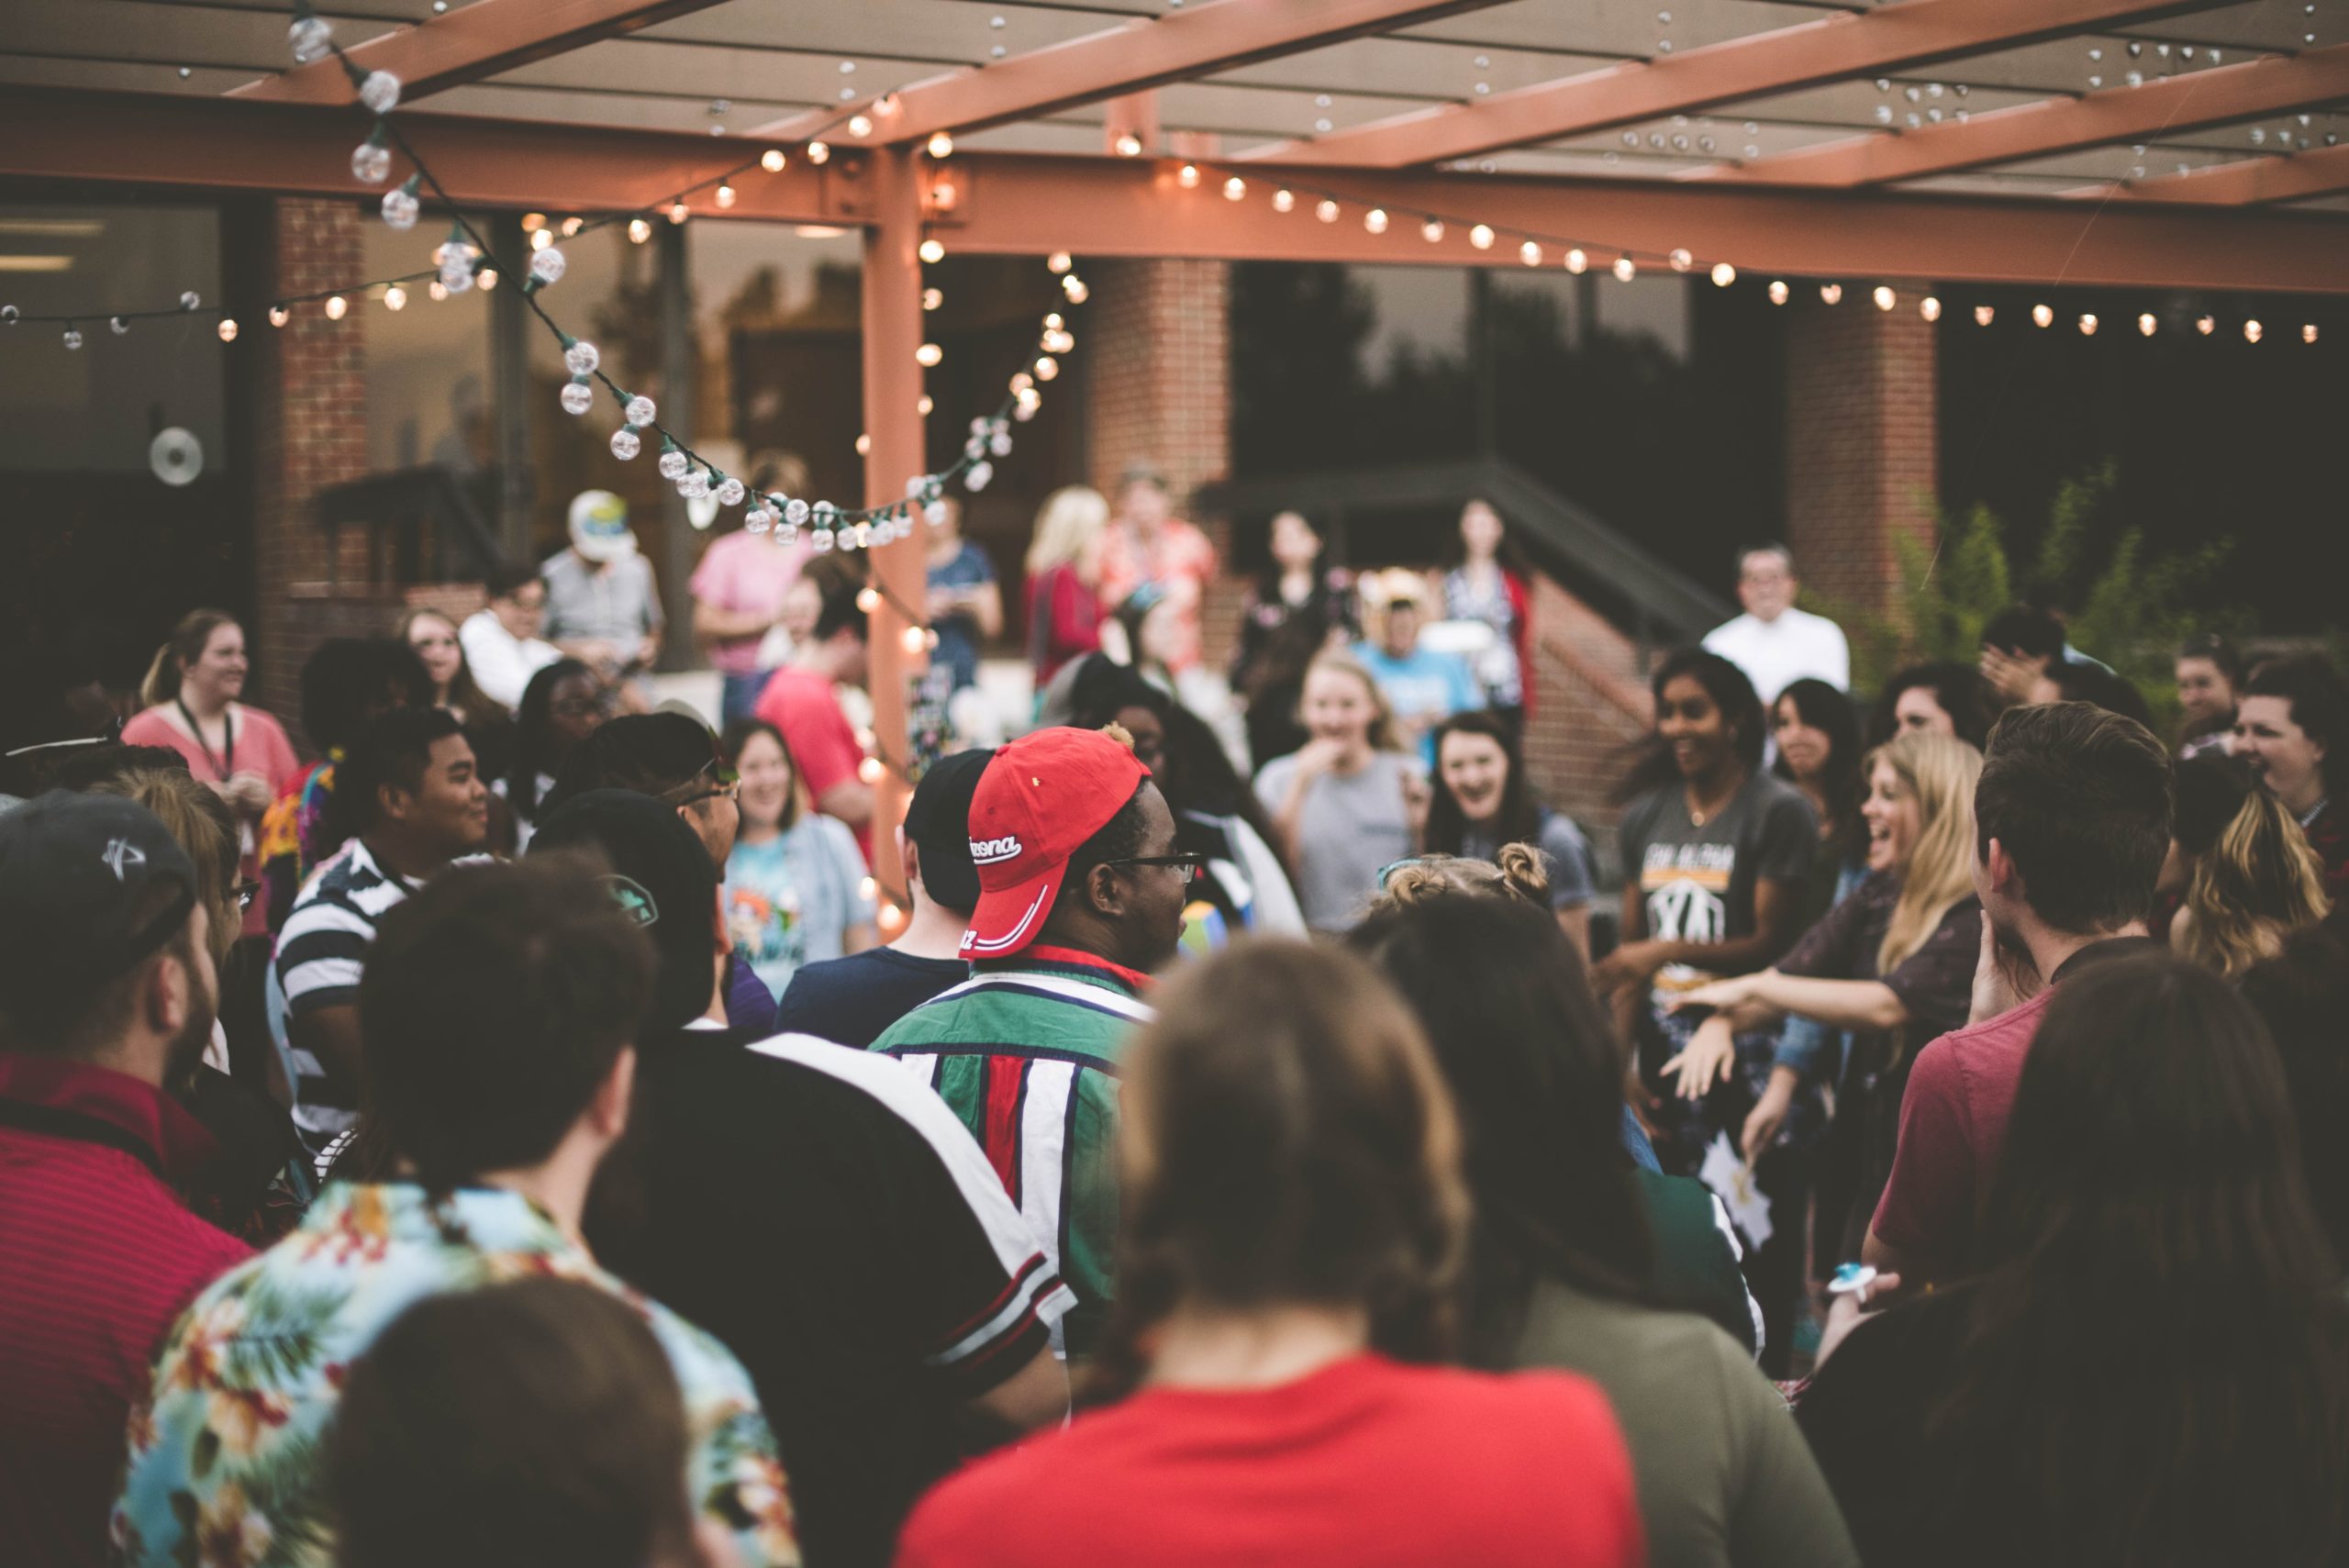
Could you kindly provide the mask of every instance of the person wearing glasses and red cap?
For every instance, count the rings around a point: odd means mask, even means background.
[[[981,892],[962,943],[974,975],[908,1013],[874,1043],[922,1075],[969,1128],[1078,1300],[1055,1335],[1071,1356],[1086,1355],[1101,1330],[1109,1304],[1117,1219],[1118,1055],[1134,1029],[1151,1019],[1148,974],[1173,958],[1182,934],[1184,909],[1201,856],[1176,852],[1174,814],[1119,730],[1040,729],[999,750],[981,777],[969,811],[969,834]]]

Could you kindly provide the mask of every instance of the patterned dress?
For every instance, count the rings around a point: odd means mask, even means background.
[[[744,1564],[796,1564],[799,1560],[785,1477],[748,1374],[718,1341],[606,1274],[542,1207],[516,1192],[464,1188],[436,1201],[413,1184],[329,1185],[292,1236],[217,1280],[184,1315],[162,1347],[148,1403],[131,1411],[128,1475],[111,1523],[121,1562],[168,1568],[330,1568],[337,1556],[323,1489],[324,1445],[348,1367],[406,1307],[424,1296],[542,1273],[574,1279],[613,1291],[640,1308],[668,1355],[683,1393],[693,1443],[688,1477],[696,1506],[735,1536]]]

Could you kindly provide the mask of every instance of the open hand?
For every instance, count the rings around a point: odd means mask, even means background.
[[[1662,1073],[1668,1076],[1676,1075],[1676,1090],[1683,1098],[1693,1101],[1704,1098],[1715,1086],[1727,1082],[1735,1065],[1735,1039],[1725,1019],[1717,1016],[1701,1023],[1684,1049],[1663,1064]]]

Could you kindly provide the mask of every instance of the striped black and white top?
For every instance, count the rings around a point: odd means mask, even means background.
[[[356,1121],[360,1086],[300,1046],[292,1022],[322,1009],[355,1005],[365,957],[383,916],[407,897],[419,884],[381,868],[361,839],[354,839],[316,873],[298,896],[281,934],[274,961],[284,998],[286,1032],[295,1073],[293,1120],[309,1150],[315,1154]]]

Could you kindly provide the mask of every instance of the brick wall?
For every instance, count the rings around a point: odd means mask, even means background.
[[[1523,740],[1528,774],[1540,797],[1606,839],[1620,812],[1609,797],[1625,772],[1629,752],[1651,728],[1651,704],[1646,684],[1647,662],[1634,643],[1604,617],[1546,576],[1536,573],[1531,587],[1533,706]]]
[[[1889,312],[1878,310],[1864,290],[1850,287],[1841,304],[1830,307],[1811,294],[1798,296],[1788,337],[1787,517],[1807,595],[1838,604],[1882,608],[1898,577],[1891,540],[1903,532],[1931,542],[1938,489],[1935,327],[1920,317],[1914,304],[1927,290],[1914,284],[1895,285],[1900,302]]]
[[[1119,474],[1130,464],[1148,462],[1167,476],[1180,509],[1199,485],[1228,476],[1230,466],[1229,264],[1220,261],[1176,260],[1109,260],[1086,262],[1083,271],[1093,289],[1083,351],[1090,356],[1086,383],[1089,482],[1111,496]],[[1228,577],[1210,586],[1204,615],[1205,657],[1220,667],[1235,638],[1245,584]],[[1195,518],[1229,559],[1230,541],[1227,520],[1205,515]]]
[[[294,728],[298,745],[299,667],[317,642],[329,636],[375,634],[388,629],[397,594],[377,584],[364,529],[345,528],[330,560],[328,535],[315,522],[314,503],[321,489],[364,475],[367,466],[363,312],[355,304],[341,322],[328,321],[317,302],[295,307],[287,326],[273,329],[259,319],[245,329],[258,361],[254,405],[256,596],[254,699]],[[361,216],[351,203],[288,198],[273,203],[264,252],[274,261],[274,295],[291,296],[347,284],[365,274]]]

